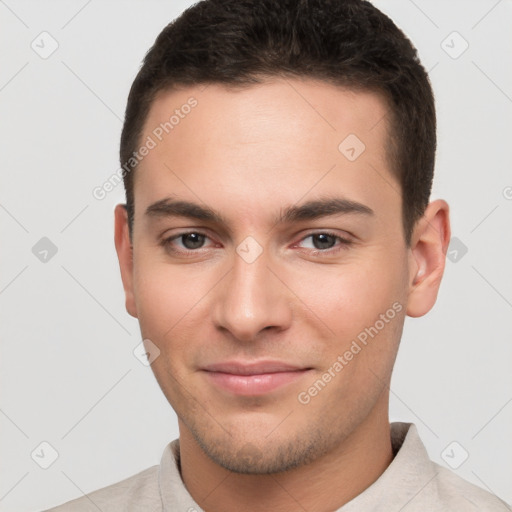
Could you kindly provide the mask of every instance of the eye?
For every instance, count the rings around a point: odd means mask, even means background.
[[[185,253],[199,252],[196,250],[204,248],[206,240],[210,240],[208,236],[203,233],[195,231],[188,232],[179,233],[163,240],[161,243],[169,252],[187,254]]]
[[[346,249],[353,242],[333,233],[327,232],[319,232],[317,233],[312,233],[305,237],[297,245],[307,249],[313,249],[313,253],[327,253],[331,254],[337,252],[342,249]]]
[[[206,236],[199,233],[193,232],[180,235],[178,238],[181,242],[184,247],[191,250],[200,248],[203,246]]]
[[[311,239],[312,244],[313,248],[321,250],[328,249],[332,247],[336,242],[336,237],[330,234],[326,233],[318,233],[307,236],[304,240]]]

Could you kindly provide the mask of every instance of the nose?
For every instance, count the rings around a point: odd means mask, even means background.
[[[233,337],[242,342],[256,341],[262,331],[271,329],[277,332],[284,330],[289,327],[292,317],[291,303],[292,299],[287,288],[277,276],[278,272],[269,266],[269,259],[264,252],[254,261],[249,263],[237,254],[234,255],[234,262],[231,270],[216,289],[216,296],[213,301],[213,309],[214,321],[218,329],[229,331]]]

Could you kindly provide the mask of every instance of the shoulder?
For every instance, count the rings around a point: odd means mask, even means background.
[[[128,478],[58,506],[44,512],[96,512],[100,510],[104,512],[116,512],[118,511],[129,512],[153,510],[161,510],[157,507],[161,505],[161,501],[158,482],[159,466],[155,465]]]
[[[433,462],[433,466],[437,472],[436,483],[439,499],[447,510],[461,510],[485,512],[504,512],[512,510],[506,503],[493,494],[465,480],[452,471]]]

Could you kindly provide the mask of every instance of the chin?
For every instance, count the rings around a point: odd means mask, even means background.
[[[281,473],[308,464],[329,451],[336,441],[327,436],[324,428],[317,428],[304,433],[280,431],[280,435],[268,429],[270,433],[259,436],[249,432],[242,433],[238,431],[236,435],[231,435],[226,431],[222,431],[222,435],[213,435],[211,430],[191,429],[192,434],[203,451],[210,459],[220,466],[234,473],[255,475]]]

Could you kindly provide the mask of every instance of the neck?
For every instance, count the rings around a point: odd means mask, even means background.
[[[207,456],[198,444],[188,428],[180,421],[180,450],[181,472],[184,483],[194,500],[207,512],[239,512],[241,502],[244,510],[251,512],[262,512],[271,509],[275,512],[286,512],[292,510],[307,510],[311,512],[322,512],[336,510],[357,496],[378,479],[393,459],[387,408],[387,401],[385,407],[377,406],[365,420],[331,452],[306,465],[281,473],[258,475],[237,474],[221,467]]]

